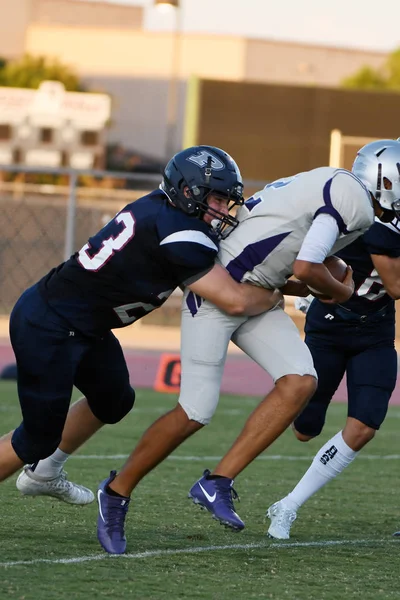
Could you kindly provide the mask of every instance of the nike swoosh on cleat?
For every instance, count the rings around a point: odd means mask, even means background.
[[[103,490],[98,490],[97,497],[98,498],[99,512],[100,516],[104,523],[106,523],[106,522],[103,515],[102,511],[101,502],[101,496],[104,492],[101,491]]]
[[[215,501],[216,497],[216,492],[214,492],[213,496],[209,495],[207,491],[203,488],[203,487],[199,482],[199,486],[209,502],[213,503]]]

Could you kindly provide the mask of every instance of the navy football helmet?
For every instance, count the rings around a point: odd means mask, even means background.
[[[239,168],[231,156],[222,150],[212,146],[201,145],[188,148],[174,155],[165,168],[160,188],[165,192],[172,204],[187,214],[202,219],[206,213],[213,216],[218,222],[214,229],[219,236],[224,238],[223,231],[228,227],[236,227],[238,223],[237,219],[232,215],[225,215],[221,212],[209,207],[207,200],[209,193],[229,200],[228,209],[231,210],[233,206],[243,204],[243,183]]]

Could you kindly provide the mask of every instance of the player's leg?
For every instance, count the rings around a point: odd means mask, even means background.
[[[230,491],[234,478],[257,456],[264,450],[287,428],[316,389],[316,377],[310,352],[302,340],[292,320],[279,308],[259,316],[251,318],[236,331],[232,338],[235,343],[269,373],[277,384],[250,416],[236,441],[211,474],[200,479],[190,490],[190,495],[200,501],[205,494],[215,498],[213,506],[224,507],[222,519],[213,509],[214,516],[223,523],[235,529],[242,529],[244,524],[233,510]]]
[[[295,420],[293,424],[293,429],[296,436],[300,441],[309,441],[320,434],[325,422],[326,412],[332,397],[339,385],[345,372],[347,359],[341,347],[335,347],[330,339],[328,344],[325,339],[317,336],[307,336],[306,341],[313,357],[314,365],[318,375],[318,386],[317,390],[301,413]],[[269,507],[266,515],[272,520],[267,535],[279,539],[289,539],[291,526],[297,515],[297,511],[303,503],[324,485],[328,481],[320,459],[326,452],[326,447],[331,448],[332,443],[327,443],[319,450],[308,470],[289,494]]]
[[[0,481],[3,481],[16,472],[24,465],[24,461],[19,458],[13,447],[12,442],[13,430],[0,438]]]
[[[25,469],[17,481],[17,487],[24,493],[47,494],[48,481],[59,481],[60,499],[70,503],[86,505],[95,500],[92,491],[85,487],[67,480],[64,470],[64,466],[70,455],[84,443],[105,424],[103,418],[107,419],[109,415],[103,416],[103,409],[97,409],[98,415],[92,410],[91,403],[97,406],[98,403],[116,408],[120,399],[125,399],[128,406],[126,413],[133,402],[131,391],[129,387],[129,379],[123,355],[119,343],[111,333],[93,344],[83,356],[76,370],[74,384],[90,398],[83,397],[73,404],[69,409],[60,444],[54,453],[46,459],[39,461],[35,467],[33,476],[30,469]],[[128,386],[125,397],[121,392],[121,386]],[[115,367],[116,361],[121,361],[121,368]],[[116,421],[111,417],[112,423]]]
[[[361,353],[351,358],[347,369],[348,403],[348,416],[346,425],[342,432],[344,440],[351,449],[358,452],[373,438],[385,419],[390,399],[396,384],[397,374],[397,355],[392,339],[383,346],[371,346]]]
[[[61,443],[55,452],[47,458],[38,462],[35,468],[36,475],[45,478],[53,478],[61,473],[69,456],[85,442],[104,425],[93,413],[90,408],[86,398],[82,397],[70,406],[63,432]]]
[[[110,332],[97,341],[85,355],[77,368],[74,384],[85,396],[77,401],[70,409],[64,429],[60,449],[67,453],[71,454],[81,446],[105,424],[115,424],[124,418],[134,406],[135,394],[129,383],[129,374],[121,346],[115,335]]]
[[[60,441],[70,401],[76,365],[86,348],[78,343],[76,339],[69,336],[69,331],[61,321],[52,313],[41,299],[36,289],[32,288],[22,296],[11,315],[10,324],[10,335],[17,362],[18,372],[18,390],[23,418],[21,425],[10,435],[4,437],[0,443],[0,478],[3,479],[19,468],[23,463],[36,463],[41,459],[52,454]]]
[[[349,358],[347,365],[348,415],[345,427],[321,447],[308,470],[292,492],[268,510],[272,516],[270,528],[268,532],[272,537],[286,540],[289,536],[290,526],[296,516],[297,511],[307,500],[327,483],[338,476],[356,457],[358,453],[373,437],[385,418],[389,401],[395,385],[397,368],[397,356],[392,344],[382,347],[369,348]],[[301,414],[295,425],[306,434],[313,433],[308,415]],[[321,383],[335,375],[335,368],[333,363],[329,373],[329,369],[321,377],[321,367],[317,357],[316,367]],[[314,397],[306,409],[305,413],[312,409]],[[327,352],[322,353],[322,348],[318,355],[327,357]],[[319,387],[316,396],[321,392]]]
[[[252,413],[234,444],[214,470],[214,475],[221,475],[233,479],[257,456],[268,447],[285,430],[304,407],[316,389],[316,375],[310,353],[300,336],[296,327],[290,318],[280,307],[270,312],[253,318],[239,328],[233,337],[233,341],[273,377],[275,386]]]
[[[101,428],[104,426],[104,423],[97,418],[93,412],[86,397],[84,395],[71,405],[67,417],[63,432],[62,440],[60,444],[59,449],[65,454],[69,455],[76,451],[81,446]]]
[[[232,331],[243,319],[229,317],[211,305],[204,305],[194,318],[185,307],[182,314],[181,343],[182,376],[179,404],[152,424],[144,434],[119,473],[114,472],[109,479],[102,483],[99,489],[100,499],[104,499],[106,494],[114,495],[115,501],[120,503],[120,512],[125,509],[131,493],[141,479],[167,457],[175,448],[196,431],[209,422],[216,408],[219,397],[219,391],[228,344]],[[98,536],[104,549],[111,553],[120,553],[125,551],[125,543],[115,543],[102,534]],[[99,530],[104,529],[99,515]],[[123,519],[118,522],[123,523]]]
[[[389,336],[385,347],[373,347],[366,351],[361,362],[354,362],[351,371],[351,379],[353,387],[352,401],[349,405],[347,422],[343,432],[343,437],[351,448],[360,449],[374,437],[375,432],[379,429],[385,418],[389,401],[396,384],[397,370],[397,354],[394,348],[393,339]],[[392,535],[400,538],[400,530]]]
[[[320,469],[328,482],[338,476],[356,457],[361,449],[372,440],[385,418],[389,402],[396,383],[397,371],[397,356],[392,339],[388,344],[381,346],[369,347],[350,358],[347,365],[348,409],[348,416],[345,427],[325,444],[325,453],[321,449],[320,464]]]
[[[12,311],[10,318],[10,336],[17,362],[19,357],[21,357],[21,366],[19,370],[19,400],[21,405],[21,396],[23,396],[23,387],[21,379],[21,375],[23,368],[23,357],[26,356],[26,364],[32,359],[35,364],[36,354],[34,344],[34,339],[30,336],[36,334],[35,330],[31,331],[31,326],[27,326],[23,313],[27,306],[33,293],[26,291],[21,297]],[[0,481],[4,480],[10,476],[22,467],[24,463],[24,459],[20,457],[14,448],[12,441],[14,430],[0,437]],[[26,336],[26,345],[22,344],[22,339]]]
[[[94,500],[94,496],[91,490],[83,486],[72,482],[67,479],[67,475],[63,468],[66,460],[70,456],[58,448],[46,459],[32,462],[32,458],[26,461],[27,462],[17,479],[16,484],[17,489],[24,495],[35,496],[41,495],[54,497],[67,503],[83,505],[88,504]],[[54,426],[54,432],[58,432],[61,429],[59,436],[57,434],[57,442],[61,440],[62,422]],[[71,387],[65,398],[66,408],[68,410],[69,401],[72,391],[72,383]],[[29,423],[30,419],[24,414],[24,422]],[[60,404],[60,398],[56,398],[57,404]],[[44,457],[48,452],[43,452]],[[19,432],[17,428],[15,435]],[[56,383],[58,386],[59,380]]]
[[[175,408],[158,419],[144,434],[123,468],[113,482],[111,488],[123,495],[128,496],[141,479],[167,456],[189,436],[210,421],[218,403],[220,385],[229,341],[233,331],[243,319],[230,317],[206,302],[194,318],[186,308],[182,312],[181,335],[181,382],[179,402]]]
[[[84,411],[87,420],[82,428],[77,422],[76,433],[71,418],[68,443],[71,449],[76,449],[104,424],[115,424],[122,420],[130,411],[134,405],[135,393],[130,385],[129,373],[119,340],[110,332],[91,348],[80,363],[75,376],[75,386],[85,395],[86,403],[80,406],[75,417]],[[124,521],[129,505],[129,498],[115,497],[107,493],[105,489],[114,472],[101,483],[98,497],[101,489],[100,512],[98,534],[100,540],[104,538],[111,544],[117,547],[126,544],[124,536]],[[64,429],[63,442],[65,434]]]

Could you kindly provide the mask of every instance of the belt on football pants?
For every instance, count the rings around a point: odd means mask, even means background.
[[[339,305],[339,306],[334,309],[335,314],[345,321],[349,321],[361,323],[374,322],[379,321],[385,317],[389,307],[385,306],[378,311],[365,314],[361,315]]]

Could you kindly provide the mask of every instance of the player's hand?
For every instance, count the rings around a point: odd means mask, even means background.
[[[345,277],[342,283],[347,289],[345,292],[338,297],[329,299],[324,299],[320,298],[320,301],[327,304],[335,304],[345,302],[350,299],[354,292],[354,287],[353,272],[352,268],[348,265]]]
[[[271,306],[269,310],[271,310],[278,307],[282,308],[284,311],[285,307],[285,300],[283,295],[280,290],[276,288],[272,293],[271,296]]]
[[[342,283],[347,286],[351,288],[351,294],[355,293],[354,292],[354,288],[353,271],[351,266],[347,264],[347,270],[346,275]]]

